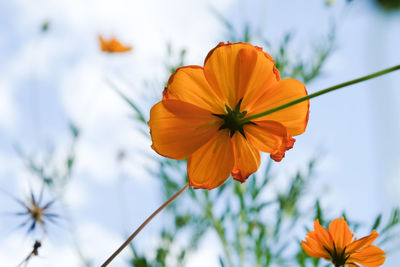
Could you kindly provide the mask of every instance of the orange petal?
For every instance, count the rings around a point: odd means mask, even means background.
[[[324,243],[320,241],[316,230],[307,233],[306,241],[304,242],[303,240],[302,245],[303,249],[311,256],[316,257],[321,257],[328,260],[331,258],[330,251],[331,251],[331,247],[327,246],[324,247]],[[314,221],[314,226],[317,222],[319,224],[318,220]]]
[[[294,139],[288,136],[286,128],[280,123],[275,121],[257,121],[256,125],[250,124],[245,124],[244,129],[248,140],[255,148],[267,153],[271,153],[271,157],[276,161],[280,161],[285,155],[285,151],[293,147]]]
[[[218,97],[215,91],[209,85],[204,75],[203,68],[199,66],[185,66],[177,69],[174,74],[170,78],[167,87],[164,91],[164,97],[168,99],[176,99],[187,102],[217,114],[222,114],[226,112],[225,110],[224,103]]]
[[[243,183],[252,173],[256,172],[260,164],[260,152],[249,143],[243,136],[243,135],[237,132],[233,135],[232,139],[234,154],[235,163],[232,172],[232,177],[237,180]]]
[[[331,256],[327,250],[327,249],[324,248],[322,243],[319,240],[317,236],[315,231],[309,231],[311,232],[307,233],[306,241],[305,242],[308,247],[314,251],[314,253],[319,253],[317,254],[322,255],[323,258],[327,259],[331,258]]]
[[[371,234],[360,239],[354,241],[349,245],[348,245],[346,249],[346,253],[351,253],[368,246],[372,244],[379,235],[374,229]]]
[[[242,107],[246,108],[249,104],[260,97],[267,89],[276,85],[280,78],[279,72],[275,67],[275,63],[270,55],[262,51],[262,48],[254,47],[257,49],[243,49],[239,52],[236,69],[238,80],[236,83],[238,86],[237,90],[238,92],[237,98],[239,99],[243,98]],[[250,56],[248,50],[257,54],[256,60],[248,60],[255,57],[254,55]],[[256,61],[252,65],[248,64],[245,64],[246,60],[251,62]]]
[[[121,53],[130,51],[133,48],[130,46],[125,46],[120,43],[116,38],[111,38],[110,40],[106,40],[101,36],[99,36],[99,40],[101,45],[101,49],[103,52],[116,53]]]
[[[302,241],[301,244],[303,249],[308,255],[312,257],[323,258],[330,258],[330,256],[328,252],[322,249],[323,248],[319,245],[314,244],[316,243],[312,243],[308,240],[306,241]]]
[[[373,245],[371,245],[367,247],[354,253],[352,253],[348,260],[348,262],[353,263],[357,263],[367,267],[374,267],[378,266],[383,265],[386,259],[384,255],[386,254],[385,252],[378,247]]]
[[[208,111],[188,103],[177,100],[166,100],[158,103],[152,107],[150,114],[150,121],[148,122],[153,143],[152,148],[158,153],[166,157],[177,159],[183,159],[188,157],[200,147],[212,138],[216,134],[221,123]]]
[[[295,140],[295,139],[289,136],[286,136],[283,140],[283,142],[279,150],[274,153],[273,152],[270,156],[274,161],[279,162],[284,158],[285,154],[286,151],[292,148],[293,148]]]
[[[346,247],[352,240],[353,234],[350,230],[347,223],[343,217],[340,219],[338,218],[331,222],[329,226],[329,232],[331,235],[335,244],[337,251],[343,251],[344,247]]]
[[[248,115],[251,115],[262,112],[307,95],[307,92],[304,85],[300,82],[294,79],[285,79],[280,81],[275,85],[267,90],[258,98],[252,102],[245,106],[248,111]],[[305,101],[261,118],[254,120],[255,122],[261,120],[271,120],[280,122],[286,127],[290,136],[300,135],[304,132],[308,122],[309,106],[309,100]]]
[[[234,166],[233,147],[230,139],[228,130],[222,130],[210,140],[196,151],[188,160],[188,170],[189,184],[195,188],[212,189],[222,184],[229,176]]]
[[[279,80],[279,73],[276,69],[272,58],[260,49],[247,43],[241,43],[227,44],[221,43],[210,51],[205,60],[204,67],[204,71],[206,78],[211,85],[231,108],[235,107],[239,100],[244,97],[242,105],[245,106],[249,99],[260,93],[265,86],[269,86]]]
[[[101,46],[101,50],[105,52],[107,51],[107,44],[102,36],[99,36],[99,41]]]
[[[319,220],[318,219],[314,221],[314,230],[315,236],[320,243],[321,243],[324,248],[329,250],[330,251],[334,251],[333,242],[333,240],[329,232],[319,224]]]

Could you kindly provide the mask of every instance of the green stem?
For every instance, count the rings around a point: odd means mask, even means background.
[[[335,85],[308,95],[294,100],[281,105],[263,112],[259,113],[246,117],[242,120],[242,124],[258,118],[266,116],[270,114],[281,110],[305,101],[341,88],[355,84],[361,82],[384,75],[386,74],[400,69],[400,65],[397,65],[368,75],[346,82]]]

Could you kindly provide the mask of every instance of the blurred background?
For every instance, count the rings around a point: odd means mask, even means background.
[[[209,50],[222,41],[249,41],[273,56],[283,77],[294,77],[305,82],[309,93],[392,66],[400,63],[400,2],[395,0],[267,1],[210,0],[196,1],[73,0],[67,1],[35,0],[0,1],[0,266],[15,266],[23,262],[32,251],[35,240],[42,241],[37,255],[28,258],[29,266],[99,266],[150,213],[185,183],[185,164],[162,159],[151,148],[147,125],[150,107],[161,99],[162,91],[171,72],[181,65],[201,65]],[[372,226],[381,227],[392,239],[382,246],[388,253],[385,266],[398,266],[400,255],[395,238],[399,219],[398,208],[400,197],[400,87],[400,72],[396,72],[311,100],[308,130],[297,138],[295,146],[280,163],[270,162],[267,155],[257,177],[248,178],[258,182],[239,185],[230,178],[225,184],[233,193],[219,189],[206,193],[191,189],[173,206],[155,219],[116,260],[111,266],[323,266],[327,263],[308,260],[299,250],[299,244],[315,218],[324,214],[327,222],[344,214],[352,222],[358,238],[368,234]],[[274,238],[290,238],[289,245],[275,249],[267,243],[271,236],[258,233],[263,239],[258,243],[252,239],[255,234],[249,223],[254,198],[236,204],[237,199],[247,198],[246,191],[255,192],[257,187],[265,189],[260,194],[269,207],[260,218],[260,229],[274,229]],[[132,49],[125,53],[107,53],[100,50],[99,34],[107,39],[114,37]],[[245,211],[249,214],[240,225],[223,226],[237,213]],[[295,232],[279,234],[282,215],[289,225],[296,225]],[[33,219],[33,206],[44,212],[44,224]],[[229,241],[245,228],[244,244]],[[212,212],[220,215],[219,219],[210,218]],[[259,253],[249,252],[254,244]]]

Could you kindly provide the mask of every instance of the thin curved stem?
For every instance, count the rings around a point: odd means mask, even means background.
[[[266,116],[270,114],[281,110],[297,104],[310,99],[330,92],[348,86],[361,82],[374,78],[381,76],[386,74],[400,69],[400,65],[397,65],[371,74],[353,80],[335,85],[308,95],[294,100],[276,107],[263,112],[259,113],[243,118],[242,123],[245,123],[258,118]]]
[[[182,193],[189,187],[189,184],[187,184],[182,188],[164,203],[146,219],[137,229],[117,250],[100,266],[104,267],[111,263],[116,256],[129,244],[144,227],[161,211],[172,202]]]

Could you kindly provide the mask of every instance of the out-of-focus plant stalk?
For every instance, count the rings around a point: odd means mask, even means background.
[[[213,205],[208,196],[209,195],[206,195],[207,203],[206,201],[205,214],[206,218],[210,220],[211,222],[211,226],[215,229],[220,240],[222,244],[225,255],[228,262],[229,266],[234,266],[231,255],[230,249],[221,221],[221,220],[216,219],[212,210],[212,205]]]
[[[100,266],[103,267],[108,266],[119,253],[125,248],[148,223],[160,212],[167,206],[171,203],[182,193],[189,187],[189,184],[187,184],[182,188],[164,203],[146,219],[137,229],[117,250]]]
[[[260,113],[245,117],[241,122],[245,123],[258,118],[263,117],[281,110],[297,104],[316,97],[325,94],[339,89],[345,87],[361,82],[374,78],[381,76],[400,69],[400,65],[397,65],[371,74],[353,80],[335,85],[308,95],[294,100],[279,106]]]
[[[240,205],[240,209],[239,216],[241,220],[241,223],[239,227],[239,257],[241,266],[244,266],[245,264],[246,241],[246,224],[247,226],[245,211],[246,213],[246,208],[244,200],[243,192],[241,189],[241,184],[237,183],[235,186],[238,188],[236,190],[238,193]]]

